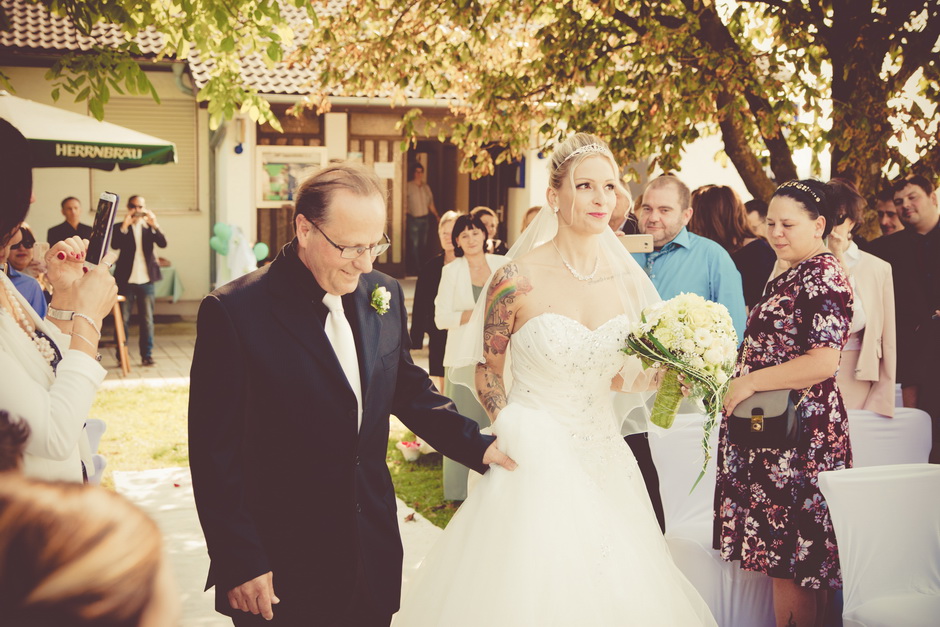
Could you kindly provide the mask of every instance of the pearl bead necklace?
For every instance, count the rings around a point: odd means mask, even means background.
[[[17,324],[26,334],[37,349],[42,357],[51,365],[57,354],[47,338],[38,334],[29,317],[21,306],[13,290],[14,290],[10,281],[0,281],[3,285],[8,300],[12,311],[8,312],[14,319]]]

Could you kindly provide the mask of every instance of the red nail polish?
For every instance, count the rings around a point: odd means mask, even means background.
[[[83,273],[86,273],[90,270],[86,267],[82,267]]]
[[[57,253],[57,258],[60,260],[64,260],[66,259],[66,255],[65,253],[60,251],[61,252]]]

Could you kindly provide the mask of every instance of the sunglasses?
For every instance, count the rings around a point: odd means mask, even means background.
[[[849,218],[850,217],[846,214],[842,214],[836,218],[834,222],[834,226],[839,226],[845,223]]]
[[[36,241],[32,234],[24,229],[21,228],[22,240],[18,243],[10,246],[10,250],[16,250],[20,248],[23,248],[28,250],[33,248],[36,242]]]

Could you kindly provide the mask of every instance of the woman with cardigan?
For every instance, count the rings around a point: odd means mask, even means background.
[[[490,276],[502,263],[502,256],[484,253],[487,237],[487,229],[479,216],[461,215],[454,223],[452,238],[456,260],[443,267],[438,293],[434,303],[435,312],[434,321],[437,327],[448,331],[444,358],[445,374],[449,364],[448,357],[453,358],[453,347],[459,346],[477,299]],[[490,427],[489,419],[471,391],[466,387],[454,384],[445,378],[444,394],[454,401],[460,413],[477,421],[481,428]],[[451,500],[466,500],[468,469],[454,461],[444,458],[444,498]]]

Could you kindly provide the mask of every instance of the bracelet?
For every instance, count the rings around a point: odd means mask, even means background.
[[[73,312],[73,318],[81,318],[85,320],[90,324],[97,334],[100,341],[101,335],[101,331],[90,316],[79,312]]]
[[[85,342],[95,350],[96,354],[95,359],[100,362],[102,358],[100,352],[97,352],[97,346],[89,340],[83,336],[73,331],[69,334],[73,337],[75,337]]]
[[[76,312],[69,310],[62,310],[52,307],[50,304],[47,308],[47,317],[57,320],[62,321],[71,321]]]

